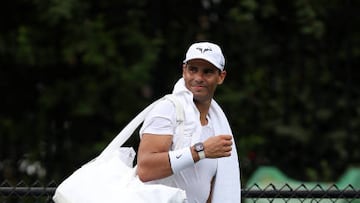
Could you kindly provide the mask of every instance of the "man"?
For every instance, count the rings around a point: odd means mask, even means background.
[[[184,108],[185,115],[184,128],[180,133],[176,119],[175,105],[170,100],[164,100],[154,107],[146,118],[140,131],[141,139],[138,151],[137,168],[137,173],[140,179],[148,184],[158,183],[183,189],[186,193],[188,202],[236,203],[240,202],[240,182],[238,158],[232,133],[225,115],[213,98],[217,86],[222,84],[226,76],[225,65],[225,59],[219,46],[209,42],[193,43],[188,49],[182,68],[183,76],[175,85],[173,93]]]

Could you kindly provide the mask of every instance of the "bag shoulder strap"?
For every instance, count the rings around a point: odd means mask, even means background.
[[[164,96],[164,98],[169,100],[170,101],[175,105],[176,111],[176,120],[178,124],[179,124],[183,123],[185,115],[183,106],[182,105],[176,96],[172,94],[167,94],[169,95]]]
[[[184,130],[185,122],[184,123],[185,118],[185,114],[184,109],[181,103],[175,95],[171,94],[167,95],[166,94],[165,98],[172,102],[175,106],[176,110],[176,118],[177,126],[179,130],[180,135],[182,135],[184,134]],[[177,146],[182,146],[183,139],[180,139],[181,144],[180,142]],[[176,146],[175,148],[177,148]]]
[[[122,129],[120,133],[114,138],[102,152],[99,156],[100,157],[106,156],[120,147],[125,143],[144,120],[147,115],[153,107],[161,101],[165,99],[167,99],[172,102],[174,103],[176,110],[176,119],[178,124],[180,124],[181,128],[181,132],[183,132],[184,110],[180,102],[176,97],[176,96],[172,94],[169,94],[157,100],[148,106],[142,111]]]

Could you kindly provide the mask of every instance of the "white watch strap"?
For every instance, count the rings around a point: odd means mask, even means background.
[[[198,152],[198,153],[200,160],[205,158],[205,152],[203,151],[202,151]]]

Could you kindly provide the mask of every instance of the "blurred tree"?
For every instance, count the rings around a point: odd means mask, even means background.
[[[80,0],[30,1],[16,0],[4,4],[0,9],[0,89],[1,93],[0,120],[0,177],[15,181],[22,179],[51,179],[60,180],[99,153],[130,119],[149,103],[164,94],[170,92],[173,85],[181,74],[181,64],[186,50],[193,41],[206,40],[215,41],[222,46],[226,59],[227,78],[224,85],[220,86],[216,98],[226,111],[236,137],[244,182],[258,165],[269,164],[278,166],[289,175],[304,180],[335,180],[347,166],[358,165],[360,160],[359,139],[360,112],[359,103],[359,75],[356,68],[359,64],[360,47],[359,28],[360,22],[357,10],[359,3],[355,1],[316,1],[298,0],[289,2],[265,0],[252,0],[152,1],[145,0],[133,1],[121,0],[86,1]],[[134,139],[128,143],[134,145],[139,140]]]

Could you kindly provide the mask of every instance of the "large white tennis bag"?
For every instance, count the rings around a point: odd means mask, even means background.
[[[124,202],[139,203],[187,203],[185,191],[180,189],[158,184],[145,184],[141,182],[136,174],[136,166],[132,167],[135,154],[134,148],[121,147],[143,121],[146,115],[157,102],[161,100],[161,98],[147,107],[130,122],[111,142],[98,157],[84,165],[63,181],[57,188],[53,197],[54,203],[120,203]],[[176,107],[177,117],[177,121],[184,119],[183,110],[181,106],[173,95],[168,95],[162,98],[168,99],[174,103]]]

